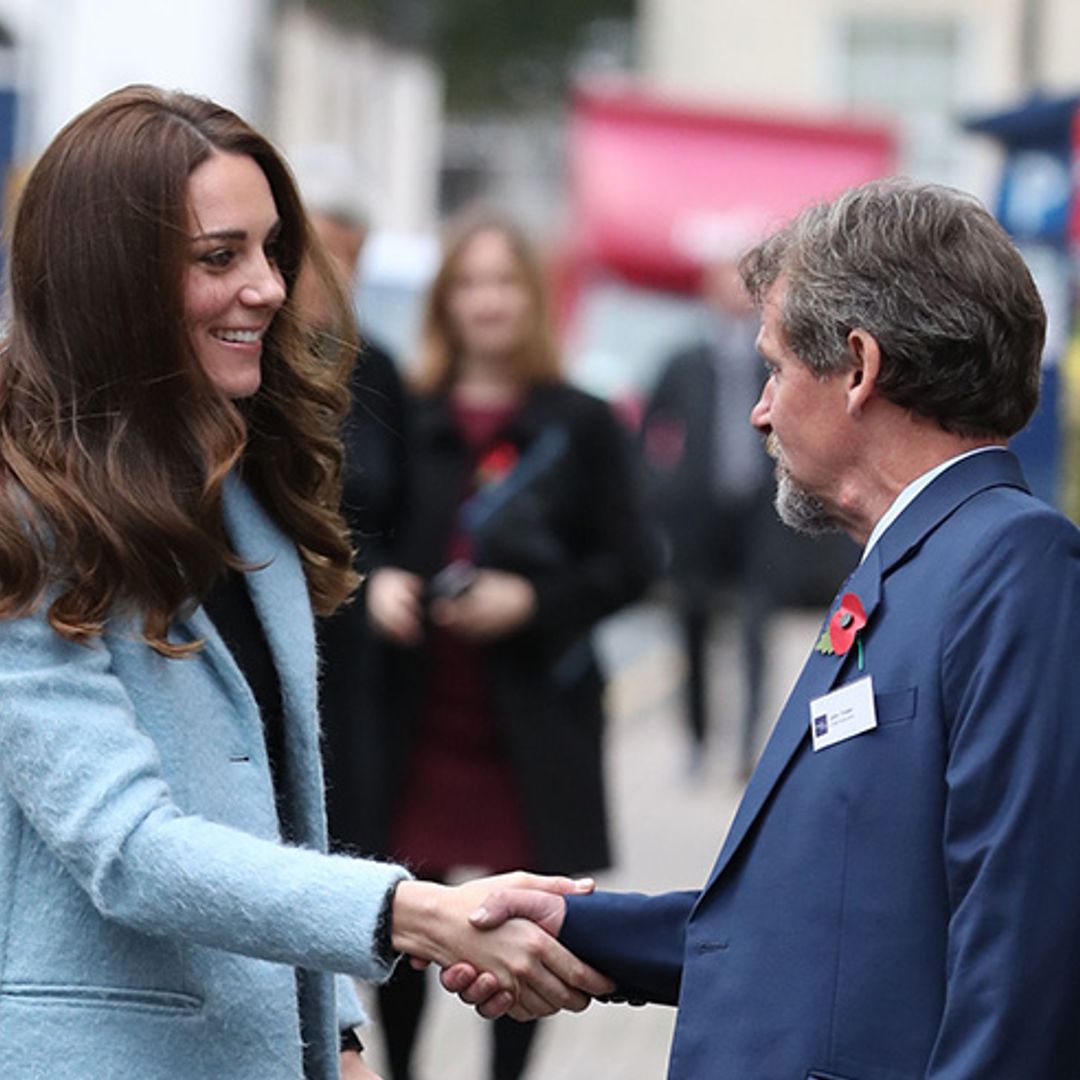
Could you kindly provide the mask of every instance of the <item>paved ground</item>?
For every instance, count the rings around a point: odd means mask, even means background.
[[[600,878],[604,887],[650,891],[698,886],[704,881],[742,792],[735,765],[741,698],[734,628],[722,623],[711,645],[712,741],[705,761],[692,779],[688,772],[688,750],[678,710],[683,664],[664,610],[644,605],[613,620],[603,631],[602,642],[611,674],[608,756],[617,867]],[[586,1013],[548,1019],[539,1034],[527,1080],[663,1080],[675,1011],[666,1008],[593,1005]],[[487,1080],[488,1029],[485,1023],[446,994],[434,993],[419,1052],[418,1080]],[[820,618],[818,614],[789,614],[776,618],[771,635],[771,660],[762,736],[763,740],[813,640]],[[382,1063],[377,1028],[371,1030],[371,1061],[377,1067]]]

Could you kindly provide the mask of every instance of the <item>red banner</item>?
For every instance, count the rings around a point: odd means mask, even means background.
[[[695,286],[702,264],[741,250],[810,203],[834,195],[845,188],[893,171],[896,145],[892,132],[883,126],[750,115],[678,106],[637,94],[582,92],[576,97],[570,135],[574,262],[579,275],[606,270],[629,280],[659,288],[689,290]]]

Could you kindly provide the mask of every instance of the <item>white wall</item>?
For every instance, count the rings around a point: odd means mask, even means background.
[[[830,42],[833,26],[846,15],[893,15],[903,18],[950,16],[961,21],[972,56],[967,80],[970,95],[989,109],[1012,101],[1019,92],[1019,17],[1024,0],[755,0],[747,4],[724,0],[640,0],[642,74],[658,88],[682,95],[720,97],[734,103],[814,109],[834,99],[833,52]],[[1047,91],[1062,92],[1080,88],[1080,4],[1075,0],[1043,0],[1042,66]]]
[[[935,114],[894,112],[907,156],[899,167],[921,177],[958,184],[986,197],[994,187],[998,164],[997,146],[962,132],[961,119],[1017,105],[1025,93],[1020,52],[1022,9],[1035,0],[755,0],[747,5],[727,0],[641,0],[640,45],[642,79],[656,91],[680,98],[706,101],[721,106],[794,112],[848,111],[845,76],[844,29],[852,17],[888,18],[903,21],[946,18],[957,28],[959,44],[950,107]],[[1080,91],[1080,0],[1042,0],[1038,69],[1041,87],[1050,95]],[[936,146],[935,164],[925,173],[915,161],[927,165],[927,146]]]
[[[427,230],[435,224],[442,123],[442,85],[433,63],[416,54],[390,49],[364,35],[348,32],[307,14],[300,0],[35,0],[0,0],[0,20],[15,39],[13,80],[20,93],[17,158],[29,163],[67,120],[107,92],[136,81],[207,95],[239,113],[289,152],[313,143],[343,145],[359,166],[368,209],[381,227],[406,230]]]
[[[109,91],[132,82],[146,82],[208,95],[261,125],[261,103],[265,100],[271,26],[271,0],[0,0],[0,13],[16,36],[22,54],[20,84],[24,92],[25,114],[21,141],[24,154],[37,153],[67,119]]]
[[[821,0],[754,0],[748,3],[689,0],[640,0],[640,48],[643,76],[658,89],[684,98],[720,99],[732,105],[787,107],[803,101],[809,108],[823,97],[818,70],[824,39],[820,16]]]
[[[1042,70],[1048,90],[1058,92],[1080,92],[1080,4],[1075,0],[1052,0],[1052,18],[1047,19],[1042,42]]]
[[[409,231],[431,229],[437,219],[437,191],[442,132],[442,81],[433,64],[418,54],[389,48],[368,35],[345,32],[320,19],[293,8],[282,16],[275,67],[278,75],[269,130],[297,165],[311,152],[333,147],[350,160],[369,215],[379,228]]]

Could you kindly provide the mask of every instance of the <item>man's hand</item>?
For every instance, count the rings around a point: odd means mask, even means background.
[[[512,889],[492,893],[470,916],[470,922],[479,929],[496,929],[512,918],[526,918],[554,937],[558,936],[565,918],[566,904],[562,894],[524,889]],[[464,1003],[474,1006],[479,1014],[488,1019],[494,1019],[511,1012],[513,1001],[510,995],[501,989],[495,976],[489,972],[479,972],[471,964],[460,962],[442,970],[439,978],[444,989],[457,995]]]
[[[471,586],[457,597],[436,600],[431,607],[432,621],[441,627],[473,641],[490,641],[506,636],[526,624],[535,612],[537,601],[535,591],[529,581],[520,575],[491,569],[479,569]]]
[[[464,960],[472,971],[488,973],[479,990],[495,987],[502,996],[481,1015],[495,1008],[520,1020],[534,1019],[564,1009],[577,1012],[584,1010],[594,996],[612,991],[610,981],[573,956],[544,929],[525,918],[508,918],[499,926],[481,930],[469,920],[495,893],[539,890],[557,896],[567,892],[592,890],[592,883],[518,872],[447,887],[428,882],[404,881],[396,888],[393,911],[392,932],[394,948],[420,960],[435,962],[445,969]]]
[[[479,929],[492,930],[502,925],[511,918],[525,918],[539,926],[552,936],[557,937],[561,931],[566,912],[566,906],[563,893],[533,889],[509,888],[491,893],[470,916],[470,922]],[[572,890],[578,892],[585,890]]]

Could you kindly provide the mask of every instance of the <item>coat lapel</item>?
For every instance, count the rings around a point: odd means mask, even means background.
[[[911,556],[925,538],[972,496],[992,486],[1010,486],[1028,490],[1018,461],[1010,452],[990,451],[961,460],[932,482],[891,525],[865,559],[839,589],[821,629],[825,629],[843,594],[853,591],[860,599],[868,616],[864,637],[868,652],[875,628],[874,614],[880,603],[882,581],[894,567]],[[809,737],[809,701],[833,689],[849,655],[824,655],[812,650],[790,695],[752,776],[709,879],[707,890],[715,883],[737,851],[804,740]]]
[[[245,580],[269,646],[279,678],[285,719],[286,783],[298,840],[321,846],[324,839],[321,785],[303,781],[321,775],[320,752],[318,743],[316,651],[312,611],[304,573],[294,544],[285,536],[238,477],[228,477],[223,495],[224,522],[234,550],[244,561],[258,568],[245,573]]]
[[[244,717],[245,723],[261,723],[255,698],[229,648],[225,643],[204,607],[200,606],[183,620],[182,641],[201,640],[204,644],[201,655],[214,667],[236,705],[239,714]]]

